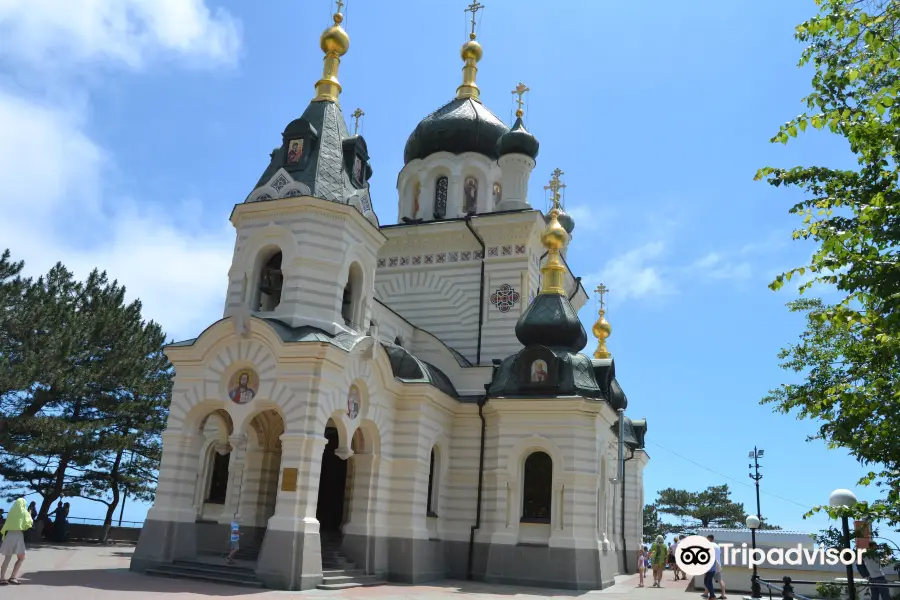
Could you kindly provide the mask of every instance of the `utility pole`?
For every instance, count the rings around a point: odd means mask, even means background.
[[[748,467],[754,471],[749,474],[749,477],[755,481],[756,499],[757,517],[762,522],[760,503],[760,489],[759,482],[762,477],[759,471],[760,466],[758,460],[763,457],[764,450],[755,448],[750,452],[749,457],[753,459],[755,462]]]

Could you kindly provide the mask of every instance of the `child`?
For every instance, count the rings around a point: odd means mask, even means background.
[[[239,549],[239,541],[241,534],[239,530],[239,525],[237,521],[231,521],[230,546],[230,551],[226,559],[228,564],[234,564],[234,557]]]
[[[647,565],[649,556],[648,551],[646,545],[642,545],[639,550],[638,557],[638,564],[639,582],[638,587],[644,587],[644,582]]]

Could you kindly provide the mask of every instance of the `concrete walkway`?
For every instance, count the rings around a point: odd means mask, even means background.
[[[151,599],[176,600],[218,597],[233,600],[335,599],[344,600],[364,599],[381,600],[486,600],[494,598],[514,598],[518,600],[558,598],[562,599],[645,600],[700,600],[699,593],[686,591],[686,583],[670,581],[668,573],[663,588],[636,588],[637,575],[618,577],[615,585],[602,591],[578,592],[486,584],[474,582],[447,581],[415,586],[395,585],[334,591],[315,590],[304,592],[263,591],[190,581],[145,576],[129,572],[128,568],[133,547],[63,546],[45,546],[29,549],[21,576],[22,586],[6,586],[0,593],[4,597],[32,600],[135,600]]]

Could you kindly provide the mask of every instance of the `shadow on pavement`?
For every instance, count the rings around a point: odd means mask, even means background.
[[[223,597],[249,595],[256,593],[265,593],[270,590],[225,585],[207,582],[149,576],[131,572],[127,568],[119,569],[63,570],[26,572],[21,578],[24,585],[38,585],[50,587],[76,587],[112,591],[137,591],[163,594],[168,593],[176,594],[193,593],[209,596],[219,596]]]

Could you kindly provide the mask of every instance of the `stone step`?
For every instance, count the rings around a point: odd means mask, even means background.
[[[318,589],[327,590],[335,590],[348,589],[360,587],[371,587],[383,585],[386,582],[374,576],[363,576],[361,577],[329,577],[323,578],[323,582],[317,586]]]
[[[358,567],[356,564],[346,560],[344,561],[323,561],[322,566],[324,570],[354,570]]]
[[[327,577],[330,576],[338,576],[342,575],[353,576],[365,576],[365,571],[361,569],[323,569],[323,575]]]
[[[242,578],[227,577],[216,573],[193,572],[167,569],[163,567],[146,569],[145,574],[154,576],[194,580],[223,585],[227,585],[256,588],[264,588],[263,584],[258,581],[253,581]]]
[[[246,578],[255,578],[255,571],[251,568],[234,565],[222,564],[218,564],[190,561],[175,561],[170,565],[162,565],[162,567],[170,567],[184,570],[208,572],[219,573],[228,576],[238,576]]]
[[[375,585],[384,582],[374,575],[358,575],[354,576],[348,575],[339,575],[337,576],[327,576],[323,577],[323,584],[355,583],[362,585]]]

